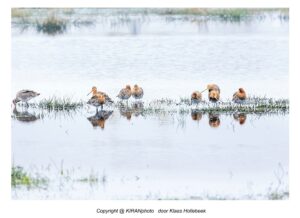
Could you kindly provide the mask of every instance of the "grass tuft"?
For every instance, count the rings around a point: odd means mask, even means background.
[[[38,32],[41,32],[46,34],[51,35],[61,34],[65,32],[67,28],[67,24],[66,20],[57,17],[53,15],[49,16],[51,17],[47,17],[43,22],[37,21],[36,28]]]
[[[25,186],[28,188],[41,188],[48,184],[48,179],[41,177],[38,175],[37,175],[34,177],[29,174],[26,172],[25,172],[23,168],[19,166],[13,166],[11,172],[11,185],[12,187]]]
[[[67,110],[65,111],[77,109],[83,107],[84,103],[80,101],[78,102],[73,102],[71,98],[67,97],[59,98],[54,96],[47,99],[44,99],[39,102],[38,105],[39,108],[51,110]]]

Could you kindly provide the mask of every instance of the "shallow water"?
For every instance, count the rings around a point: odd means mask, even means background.
[[[12,188],[12,199],[232,199],[269,199],[273,192],[288,192],[288,121],[289,117],[288,113],[274,114],[205,114],[194,113],[189,106],[188,111],[169,113],[145,113],[137,108],[132,112],[125,109],[105,107],[106,114],[95,114],[95,109],[85,106],[76,111],[58,112],[18,107],[12,117],[12,161],[14,166],[22,166],[28,173],[48,178],[50,183],[46,187],[28,189],[24,187]],[[70,96],[74,99],[88,100],[87,94],[94,84],[114,98],[125,84],[140,84],[145,90],[144,101],[148,102],[155,99],[189,97],[192,91],[205,89],[206,84],[213,82],[220,85],[222,100],[230,99],[234,90],[243,86],[250,95],[277,98],[288,98],[288,22],[275,19],[235,22],[223,22],[216,20],[204,22],[192,22],[188,19],[180,19],[172,22],[165,17],[150,16],[142,22],[134,16],[129,23],[114,24],[111,20],[97,17],[94,25],[79,28],[71,27],[63,34],[51,36],[37,32],[31,29],[23,32],[16,26],[12,26],[12,99],[18,90],[26,88],[38,91],[42,94],[31,102],[37,101],[50,96]],[[97,181],[85,181],[91,177],[96,177]]]
[[[40,119],[30,121],[12,119],[12,152],[14,165],[23,167],[29,172],[42,174],[51,180],[46,190],[30,190],[14,189],[12,193],[15,199],[23,198],[42,199],[46,198],[81,199],[152,199],[164,198],[179,199],[201,198],[222,196],[222,197],[242,199],[253,195],[255,199],[260,198],[265,199],[268,192],[278,186],[282,189],[286,189],[288,182],[288,115],[265,115],[237,114],[233,115],[217,114],[194,114],[190,113],[158,114],[145,115],[137,113],[127,114],[122,111],[116,110],[104,121],[95,117],[95,111],[89,109],[71,113],[67,115],[59,111],[56,115],[45,112],[31,111],[23,112],[28,118],[28,113]],[[62,189],[58,177],[61,169],[68,171],[72,182],[64,180]],[[91,173],[99,178],[100,182],[93,184],[78,182],[76,180],[89,177]],[[104,177],[105,182],[100,181]],[[89,121],[92,116],[93,122]]]

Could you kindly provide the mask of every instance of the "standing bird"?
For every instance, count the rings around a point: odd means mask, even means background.
[[[209,92],[208,96],[210,101],[215,102],[219,101],[220,97],[220,92],[216,91],[217,90],[213,90]]]
[[[239,88],[238,91],[233,94],[233,98],[232,100],[237,103],[242,101],[246,100],[247,97],[246,94],[245,90],[243,88]]]
[[[202,98],[202,94],[198,91],[194,91],[191,95],[191,103],[193,104],[197,104],[201,102]]]
[[[17,92],[15,100],[14,98],[12,102],[13,103],[15,107],[17,103],[21,101],[25,102],[27,107],[29,106],[28,103],[28,101],[35,97],[40,95],[41,94],[31,90],[22,90],[18,92]]]
[[[88,94],[88,96],[91,92],[93,95],[94,96],[98,96],[103,95],[105,98],[106,102],[111,103],[113,103],[113,101],[105,92],[97,91],[97,89],[94,85],[91,90]]]
[[[215,102],[219,100],[220,98],[220,89],[218,85],[214,84],[208,84],[206,89],[201,92],[201,93],[207,90],[209,91],[208,96],[209,100]]]
[[[98,107],[101,106],[101,110],[103,109],[103,105],[107,102],[106,101],[105,95],[101,94],[98,94],[93,96],[88,100],[87,104],[91,105],[95,107],[96,107],[96,111],[98,112]]]
[[[143,89],[136,84],[135,84],[133,88],[132,95],[132,97],[136,99],[140,99],[142,98],[144,94]]]
[[[218,85],[214,84],[208,84],[207,87],[208,91],[210,92],[214,90],[220,93],[220,89]]]
[[[116,96],[122,100],[127,100],[131,97],[132,93],[130,85],[126,85],[126,87],[120,90],[119,94]]]

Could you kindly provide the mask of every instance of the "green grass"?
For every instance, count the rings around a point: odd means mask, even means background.
[[[48,183],[49,182],[48,179],[38,176],[40,175],[33,176],[30,174],[26,172],[25,172],[23,168],[19,166],[13,166],[11,170],[11,186],[14,187],[24,186],[28,188],[40,188],[45,187]]]
[[[79,176],[78,172],[75,169],[77,168],[65,169],[63,167],[63,161],[60,168],[54,167],[57,169],[53,172],[51,172],[46,169],[42,167],[40,173],[36,170],[33,177],[32,173],[25,171],[23,167],[19,166],[12,166],[11,177],[11,186],[16,192],[18,187],[26,187],[29,191],[34,188],[41,188],[46,189],[50,191],[52,186],[57,184],[56,179],[60,184],[60,191],[65,191],[62,189],[72,187],[76,183],[88,184],[89,186],[104,185],[107,181],[107,177],[103,171],[102,177],[92,171],[86,176]],[[267,187],[266,192],[260,193],[245,193],[244,195],[238,196],[211,194],[204,192],[202,194],[198,195],[182,197],[179,198],[175,196],[162,196],[158,194],[149,193],[145,197],[145,199],[156,200],[241,200],[239,199],[248,200],[262,199],[271,200],[285,200],[289,198],[288,184],[285,183],[281,177],[278,181],[278,184],[272,184],[276,186]],[[50,174],[55,177],[51,180],[45,176],[45,172],[51,173]],[[39,175],[43,174],[43,177]]]
[[[230,100],[216,103],[212,103],[205,101],[197,105],[192,105],[190,99],[186,98],[181,98],[177,101],[170,99],[164,99],[152,101],[143,108],[144,113],[148,114],[164,112],[175,113],[189,113],[191,108],[198,111],[198,112],[207,113],[217,112],[222,113],[234,113],[238,112],[251,113],[289,113],[289,103],[288,99],[277,99],[267,98],[251,97],[246,101],[242,103],[234,103]]]
[[[33,104],[33,106],[38,106],[39,108],[51,110],[74,110],[83,107],[84,103],[81,101],[72,101],[72,99],[68,97],[64,97],[60,98],[54,96],[49,98],[41,100],[37,105]]]

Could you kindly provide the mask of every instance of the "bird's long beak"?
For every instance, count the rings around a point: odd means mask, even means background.
[[[91,91],[86,95],[88,96],[92,91]]]
[[[207,88],[202,91],[199,93],[202,93],[207,90]]]

